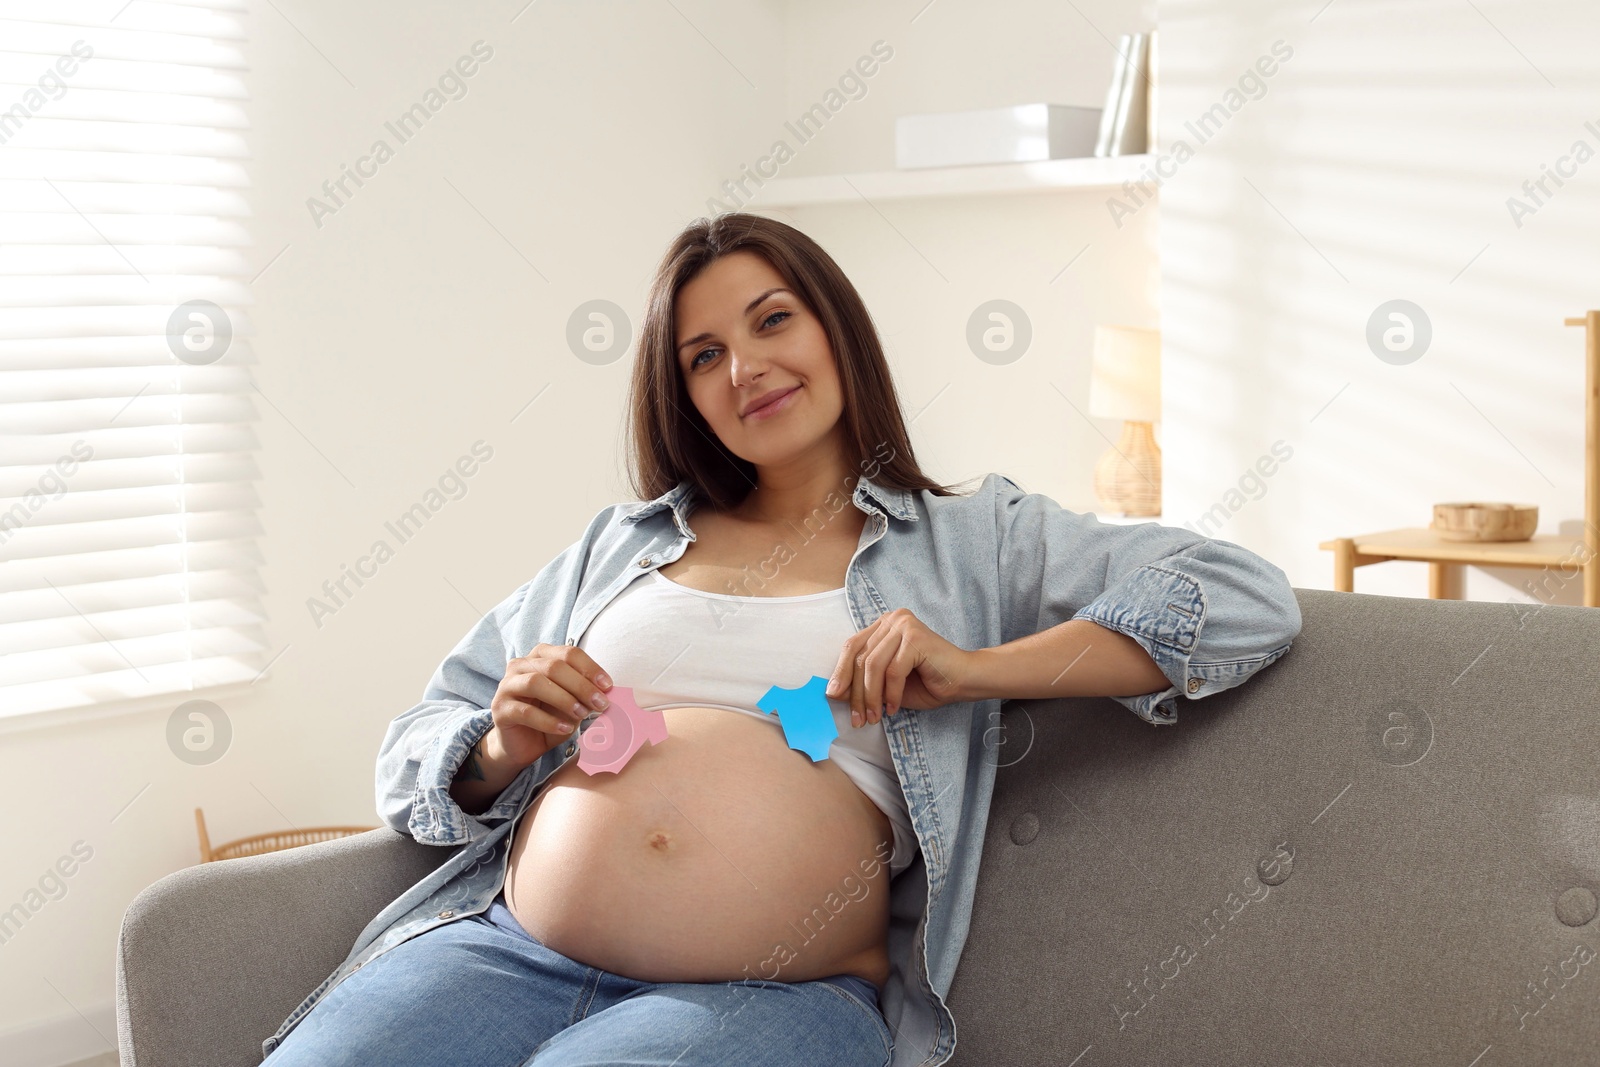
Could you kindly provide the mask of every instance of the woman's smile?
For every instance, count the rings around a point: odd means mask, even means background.
[[[764,419],[790,406],[792,399],[802,387],[797,385],[766,404],[747,413],[744,417],[748,419]]]

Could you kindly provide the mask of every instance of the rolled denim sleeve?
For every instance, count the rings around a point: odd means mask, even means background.
[[[990,474],[995,499],[1004,641],[1010,641],[1081,617],[1132,638],[1147,652],[1171,684],[1157,693],[1110,697],[1153,725],[1176,723],[1178,698],[1197,699],[1234,687],[1285,654],[1301,627],[1301,612],[1285,572],[1243,546],[1152,522],[1130,525],[1101,523],[1095,516],[1071,512],[1044,495],[1026,493],[1007,477]]]
[[[494,723],[489,709],[511,655],[502,635],[522,608],[533,582],[521,586],[473,627],[436,670],[424,692],[422,701],[390,722],[376,762],[377,811],[387,824],[425,844],[454,845],[465,843],[488,831],[482,816],[467,815],[449,794],[454,778],[469,751]]]
[[[474,744],[494,726],[491,705],[510,660],[530,650],[513,648],[513,634],[544,634],[543,641],[559,641],[577,595],[593,542],[620,505],[612,505],[595,516],[582,536],[479,621],[440,664],[424,690],[422,701],[391,721],[377,756],[375,782],[377,812],[388,825],[424,844],[458,845],[477,839],[515,812],[509,800],[522,776],[518,776],[489,808],[477,816],[466,813],[449,793],[456,774]],[[544,760],[559,761],[562,750],[558,746],[521,773],[541,772]]]

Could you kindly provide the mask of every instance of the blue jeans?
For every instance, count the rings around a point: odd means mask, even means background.
[[[653,983],[627,978],[573,961],[528,935],[505,907],[503,892],[486,912],[437,926],[396,946],[349,975],[324,996],[263,1063],[264,1067],[439,1067],[467,1063],[488,1067],[606,1065],[731,1065],[888,1067],[892,1040],[872,984],[852,975],[793,983],[755,979],[701,983]]]

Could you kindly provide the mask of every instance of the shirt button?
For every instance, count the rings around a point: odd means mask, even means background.
[[[1187,692],[1192,693],[1197,692],[1201,687],[1203,683],[1202,679],[1198,677],[1191,677],[1187,683]]]
[[[439,914],[439,919],[449,919],[453,917],[454,911],[450,909],[446,909]]]
[[[647,556],[641,559],[638,564],[642,569],[647,567],[652,563],[651,558]]]

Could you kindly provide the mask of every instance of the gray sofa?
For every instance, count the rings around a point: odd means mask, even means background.
[[[1000,765],[970,933],[949,998],[959,1028],[955,1064],[1437,1064],[1443,1067],[1600,1063],[1600,671],[1600,609],[1424,600],[1297,589],[1305,626],[1291,653],[1245,685],[1183,709],[1176,727],[1150,727],[1109,700],[1016,701],[1005,705],[1006,741],[991,754]],[[260,1043],[339,962],[370,917],[447,855],[386,829],[281,853],[188,868],[163,878],[135,898],[123,920],[117,961],[119,1037],[123,1067],[224,1067],[260,1063]]]

